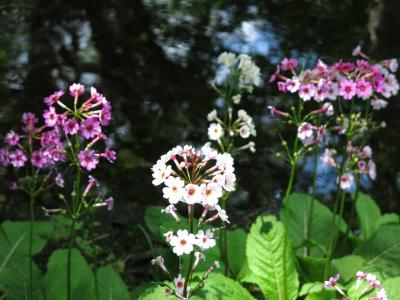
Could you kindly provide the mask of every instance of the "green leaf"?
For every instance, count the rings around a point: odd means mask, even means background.
[[[382,215],[382,216],[379,223],[379,227],[386,224],[398,224],[400,223],[400,219],[399,215],[398,215],[394,213],[388,213],[390,214],[386,214]]]
[[[366,263],[363,257],[356,255],[349,255],[344,257],[332,260],[332,265],[334,269],[334,273],[339,273],[344,281],[347,282],[351,280],[355,277],[356,272],[362,270],[362,266]]]
[[[7,300],[12,300],[29,299],[29,263],[30,259],[27,257],[19,257],[10,261],[4,269],[0,274],[0,278],[1,286],[0,290],[3,291]],[[33,278],[33,300],[39,300],[43,299],[41,287],[41,280],[42,276],[41,272],[35,263],[33,263]]]
[[[217,273],[211,273],[209,278],[205,280],[204,284],[205,284],[204,288],[199,290],[195,294],[191,299],[196,300],[224,300],[228,299],[237,300],[250,300],[254,299],[248,291],[236,281],[233,280],[221,274]]]
[[[228,252],[229,268],[233,276],[233,277],[237,277],[241,269],[244,264],[246,257],[246,246],[247,234],[243,229],[239,228],[232,231],[228,231]]]
[[[299,193],[294,193],[289,196],[286,201],[285,204],[289,211],[290,218],[289,233],[292,244],[298,255],[304,255],[304,247],[307,243],[309,247],[309,255],[315,257],[324,257],[331,237],[331,228],[333,220],[333,213],[324,205],[314,198],[310,234],[307,242],[306,235],[306,226],[312,201],[312,197],[308,195]],[[340,231],[345,232],[347,227],[344,221],[341,218],[340,225]],[[284,220],[284,209],[282,209],[281,214],[282,220]]]
[[[169,298],[165,295],[165,291],[166,287],[162,287],[156,284],[153,284],[146,288],[147,285],[143,285],[138,287],[138,291],[141,291],[140,295],[138,295],[134,292],[131,296],[131,300],[164,300]]]
[[[187,218],[181,217],[181,223],[177,223],[173,217],[169,214],[161,213],[161,210],[166,207],[158,206],[151,206],[146,210],[144,218],[147,227],[155,236],[159,237],[164,240],[163,234],[170,230],[175,231],[184,228],[188,228],[188,223]]]
[[[4,221],[0,228],[0,272],[5,265],[12,257],[23,256],[28,256],[29,252],[29,246],[30,222],[22,222]],[[33,245],[32,254],[34,255],[40,252],[46,244],[48,238],[54,229],[50,222],[34,222],[33,241]]]
[[[390,224],[380,227],[378,230],[370,239],[362,243],[353,253],[364,258],[365,260],[363,267],[363,272],[372,272],[382,280],[391,277],[400,276],[400,225]]]
[[[55,300],[65,300],[67,297],[67,260],[68,250],[62,249],[64,250],[57,250],[53,252],[49,260],[47,267],[48,270],[44,277],[43,282],[45,293],[45,298]],[[71,279],[72,299],[82,299],[89,300],[94,299],[95,293],[94,276],[87,263],[78,250],[74,249],[73,248],[71,258],[72,258],[71,267]]]
[[[385,289],[387,293],[388,297],[388,299],[396,299],[396,297],[399,297],[400,293],[400,276],[396,277],[390,278],[383,282],[383,286]]]
[[[97,280],[99,295],[99,300],[129,300],[130,298],[129,290],[117,272],[110,267],[100,267],[97,272]]]
[[[310,282],[322,280],[324,279],[324,271],[327,260],[326,258],[321,258],[309,256],[299,256],[298,259],[301,271],[300,275],[304,278],[304,281]]]
[[[361,235],[363,240],[369,239],[375,232],[378,228],[380,223],[381,213],[379,208],[375,202],[370,196],[360,193],[357,198],[356,205],[356,209],[361,229]]]
[[[264,215],[258,217],[251,227],[250,232],[248,236],[246,248],[246,253],[249,269],[254,273],[254,277],[262,292],[267,299],[274,299],[285,300],[296,299],[298,293],[299,283],[298,276],[294,262],[294,258],[289,239],[286,250],[284,247],[284,241],[285,231],[282,223],[278,222],[276,217]],[[284,256],[286,259],[286,265],[284,262]]]

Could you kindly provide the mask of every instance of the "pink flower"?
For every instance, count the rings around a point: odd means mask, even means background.
[[[103,105],[102,109],[99,116],[100,121],[103,126],[107,126],[109,123],[111,119],[111,110],[112,108],[111,103],[104,98],[102,101]]]
[[[63,128],[65,133],[70,135],[74,135],[78,132],[80,127],[79,128],[79,124],[74,118],[70,118],[72,119],[67,120],[64,124]]]
[[[36,115],[30,112],[27,112],[22,115],[22,121],[25,126],[24,125],[23,129],[25,132],[29,132],[33,130],[35,128],[35,124],[39,121],[38,120],[36,116]]]
[[[281,81],[280,80],[277,84],[279,92],[280,91],[286,93],[287,91],[286,85],[285,82]]]
[[[271,112],[271,115],[275,117],[276,116],[280,116],[287,117],[288,115],[288,113],[281,111],[272,106],[268,106],[268,108]]]
[[[44,99],[44,103],[50,106],[54,105],[58,101],[61,96],[63,96],[64,92],[63,90],[60,90],[55,92],[49,96],[45,98]]]
[[[340,81],[340,85],[339,94],[341,96],[346,100],[350,100],[356,95],[357,89],[356,90],[357,86],[356,83],[350,80],[345,79]]]
[[[271,75],[269,79],[269,83],[271,83],[275,81],[276,79],[276,78],[280,76],[280,68],[279,64],[276,68],[276,71]]]
[[[100,122],[95,118],[91,117],[93,118],[89,118],[82,122],[80,128],[82,136],[86,139],[89,139],[94,138],[100,134],[101,132]]]
[[[43,116],[45,120],[46,125],[50,127],[53,127],[57,125],[58,120],[58,116],[54,107],[52,106],[50,106],[49,109],[44,111]]]
[[[298,128],[298,133],[297,135],[299,139],[303,141],[304,140],[313,136],[313,132],[314,126],[309,123],[303,122]]]
[[[286,86],[286,88],[289,92],[294,93],[298,91],[300,87],[300,81],[298,79],[294,77],[295,78],[290,79],[285,82]]]
[[[373,91],[372,86],[372,84],[368,82],[363,79],[360,79],[357,83],[357,96],[363,99],[366,99],[372,96]]]
[[[333,149],[325,149],[324,153],[321,157],[323,164],[332,167],[336,167],[336,163],[334,159],[333,158],[333,153],[334,153]]]
[[[82,95],[85,91],[85,90],[84,86],[78,83],[73,83],[69,88],[70,95],[74,97],[78,97]]]
[[[331,82],[325,85],[325,97],[330,100],[335,100],[337,98],[338,94],[338,87],[337,83],[333,83]]]
[[[300,86],[299,93],[299,97],[306,101],[310,100],[315,94],[315,87],[314,85],[309,83],[310,84],[301,84]]]
[[[296,59],[292,58],[284,58],[281,63],[281,69],[285,71],[290,70],[291,70],[295,69],[298,63]]]
[[[105,152],[101,154],[101,157],[103,157],[107,159],[110,163],[113,163],[116,159],[116,152],[112,150],[108,147],[106,147],[104,151]]]
[[[47,162],[47,161],[46,157],[42,151],[38,150],[32,153],[31,161],[33,166],[39,169],[44,167]]]
[[[84,150],[79,152],[78,158],[80,162],[81,166],[89,171],[95,169],[99,161],[97,156],[94,150]]]
[[[332,104],[330,103],[324,103],[320,111],[324,114],[329,117],[330,115],[331,117],[334,113],[334,109]]]
[[[361,48],[361,46],[359,45],[355,47],[352,52],[352,56],[358,56],[362,53]]]
[[[20,136],[18,134],[11,130],[9,133],[7,133],[4,139],[4,140],[8,145],[13,146],[17,145],[20,139]]]
[[[11,152],[10,151],[9,158],[10,160],[12,165],[16,168],[17,168],[21,167],[25,165],[25,163],[28,159],[24,153],[19,149],[18,149]]]
[[[4,149],[0,149],[0,165],[4,167],[7,167],[10,163],[9,154],[8,150]]]
[[[336,286],[337,282],[340,278],[340,275],[338,274],[334,277],[330,277],[329,280],[324,282],[323,287],[326,288],[332,287]]]

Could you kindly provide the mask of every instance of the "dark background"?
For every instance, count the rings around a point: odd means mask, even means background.
[[[277,94],[276,88],[267,84],[268,77],[282,57],[291,56],[298,58],[305,65],[312,65],[319,56],[329,64],[339,59],[351,59],[351,51],[358,44],[375,59],[399,57],[400,49],[400,5],[400,1],[332,0],[204,1],[120,0],[96,1],[27,0],[23,1],[0,1],[0,130],[3,134],[16,126],[23,112],[30,111],[40,114],[44,107],[42,99],[58,88],[65,88],[74,81],[96,86],[113,104],[113,121],[110,130],[119,157],[115,165],[99,168],[97,177],[108,187],[116,202],[114,212],[100,216],[109,225],[106,230],[112,235],[111,245],[117,253],[132,253],[136,246],[125,242],[135,224],[142,222],[145,209],[150,205],[163,203],[160,189],[152,186],[150,168],[161,155],[177,144],[190,143],[200,145],[206,141],[207,113],[215,106],[216,96],[209,85],[217,69],[216,59],[222,51],[245,52],[252,56],[262,71],[263,85],[243,100],[243,107],[255,118],[258,134],[256,139],[257,153],[242,155],[236,163],[240,187],[231,200],[229,211],[234,221],[232,226],[245,225],[260,212],[276,212],[280,205],[280,195],[286,186],[288,167],[284,162],[275,158],[275,152],[280,150],[278,131],[287,131],[278,120],[271,119],[267,112],[267,105],[286,106],[289,100]],[[376,119],[386,121],[387,127],[375,135],[371,142],[378,167],[378,177],[370,192],[385,211],[400,211],[399,194],[396,184],[399,167],[400,106],[398,98],[392,98],[387,109],[377,114]],[[2,180],[1,193],[0,219],[27,219],[27,201],[22,194],[10,194],[6,182]],[[311,183],[300,168],[295,190],[307,191]],[[51,195],[43,195],[42,204],[55,203]],[[328,205],[330,195],[324,195]]]

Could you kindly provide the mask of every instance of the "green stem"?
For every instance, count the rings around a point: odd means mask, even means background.
[[[33,251],[33,244],[34,224],[34,220],[35,218],[34,213],[34,209],[35,197],[33,192],[31,191],[29,195],[30,201],[30,226],[29,247],[29,287],[30,299],[33,300],[33,259],[32,255]]]
[[[186,298],[188,295],[188,287],[190,279],[193,266],[194,254],[193,250],[190,254],[189,263],[187,273],[185,277],[185,281],[183,294]],[[194,217],[194,208],[193,205],[190,209],[189,222],[189,233],[193,233]]]
[[[98,285],[97,268],[98,263],[97,256],[96,246],[95,241],[94,222],[95,222],[96,208],[94,207],[92,207],[92,211],[90,225],[90,233],[92,241],[93,256],[94,260],[94,265],[95,291],[96,299],[99,300],[99,292]]]
[[[357,201],[359,193],[360,179],[360,174],[357,174],[355,184],[356,182],[356,187],[354,195],[354,199],[352,203],[349,218],[349,223],[346,232],[346,236],[348,235],[350,231],[354,224],[354,218],[356,206]]]
[[[72,299],[71,280],[72,275],[71,260],[72,251],[74,243],[75,235],[75,231],[76,219],[74,216],[72,219],[72,223],[70,229],[69,245],[68,249],[67,266],[67,299],[70,300]]]
[[[312,191],[312,197],[307,215],[308,217],[307,219],[305,228],[306,228],[305,234],[305,238],[306,242],[304,254],[306,256],[308,256],[309,252],[309,245],[308,241],[311,239],[311,235],[312,219],[315,200],[316,192],[316,182],[318,167],[319,150],[318,147],[315,147],[314,152],[314,163],[313,170]]]

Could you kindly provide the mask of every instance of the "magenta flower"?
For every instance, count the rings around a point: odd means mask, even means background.
[[[300,125],[298,128],[298,133],[297,135],[300,140],[305,140],[313,136],[313,130],[314,128],[312,124],[304,122],[305,123],[300,124]]]
[[[338,273],[336,276],[328,278],[330,279],[326,281],[325,281],[323,285],[324,288],[327,288],[336,286],[337,282],[340,278],[340,276]]]
[[[60,97],[64,95],[64,91],[62,90],[60,90],[55,92],[49,96],[45,98],[44,99],[44,103],[50,106],[54,105],[58,101]]]
[[[109,101],[104,98],[102,102],[103,104],[103,105],[99,118],[102,125],[107,126],[109,123],[111,119],[111,108],[112,110],[111,104]]]
[[[372,84],[368,82],[363,79],[362,79],[357,82],[357,96],[363,99],[366,99],[372,96],[373,92]]]
[[[50,106],[49,109],[44,111],[43,116],[44,119],[47,126],[49,127],[53,127],[57,125],[58,120],[58,116],[54,107],[52,106]]]
[[[112,150],[108,147],[106,147],[104,151],[105,152],[101,154],[101,157],[103,157],[107,159],[110,163],[113,163],[116,159],[116,152]]]
[[[62,175],[62,173],[58,173],[55,178],[55,184],[60,187],[63,188],[65,183],[64,179]]]
[[[9,158],[10,160],[12,165],[16,168],[17,168],[21,167],[25,165],[25,163],[28,159],[24,153],[19,149],[18,149],[11,152],[10,151]]]
[[[64,123],[63,129],[64,128],[65,133],[70,135],[74,135],[78,132],[80,127],[79,128],[79,123],[73,118],[69,119]]]
[[[95,169],[99,161],[97,156],[94,150],[84,150],[79,153],[78,158],[80,162],[81,166],[89,171]]]
[[[47,159],[43,152],[39,150],[32,152],[32,154],[31,161],[33,166],[39,169],[44,167],[46,164],[47,163]]]
[[[7,133],[4,139],[4,140],[8,145],[13,146],[17,145],[20,139],[20,136],[18,134],[11,130],[9,133]]]
[[[78,97],[82,95],[85,91],[85,89],[83,85],[78,83],[73,83],[69,88],[70,95],[74,97]]]
[[[296,59],[292,58],[284,58],[281,63],[281,69],[285,71],[290,70],[291,70],[295,69],[298,63]]]
[[[35,126],[38,121],[36,115],[30,112],[27,112],[22,115],[22,121],[25,126],[24,125],[23,129],[25,132],[30,132],[34,130]]]
[[[100,123],[97,119],[92,117],[87,119],[81,123],[80,130],[82,135],[85,139],[89,139],[94,138],[100,134],[101,132],[101,128]]]
[[[339,95],[343,97],[346,100],[351,100],[356,94],[357,90],[357,86],[355,82],[350,80],[345,79],[340,81]]]
[[[10,163],[9,154],[8,150],[4,149],[0,149],[0,165],[4,167],[7,167]]]

